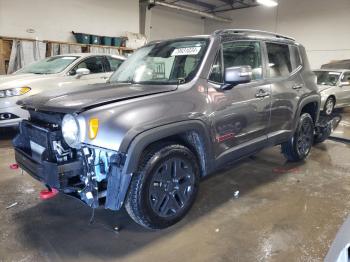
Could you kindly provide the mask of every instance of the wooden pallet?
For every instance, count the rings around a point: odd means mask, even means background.
[[[3,75],[7,73],[8,66],[10,58],[12,46],[12,42],[14,41],[7,39],[0,39],[0,75]]]

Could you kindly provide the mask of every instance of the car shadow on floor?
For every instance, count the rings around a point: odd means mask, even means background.
[[[76,258],[83,254],[93,256],[102,259],[124,257],[170,234],[174,234],[190,223],[205,216],[219,206],[233,199],[233,195],[238,185],[240,192],[240,198],[234,200],[239,201],[248,192],[267,183],[271,183],[282,176],[288,175],[288,171],[298,168],[302,168],[303,162],[297,164],[287,163],[277,150],[273,149],[242,161],[215,174],[203,180],[200,186],[199,195],[190,213],[180,222],[171,228],[160,231],[149,231],[134,223],[128,216],[124,209],[119,212],[100,209],[96,210],[94,224],[88,224],[93,211],[77,200],[61,194],[53,199],[41,202],[29,208],[17,212],[14,216],[14,221],[17,225],[17,238],[24,246],[32,248],[46,254],[51,260],[72,259]],[[120,232],[116,233],[113,229],[116,225],[121,228]]]
[[[12,146],[12,140],[16,135],[18,131],[17,128],[7,127],[0,127],[0,148],[3,148]]]

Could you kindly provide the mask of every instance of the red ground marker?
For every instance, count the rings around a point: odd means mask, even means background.
[[[10,167],[9,165],[10,169],[14,169],[12,170],[17,169],[19,168],[18,164],[14,163],[15,164],[11,164]]]
[[[41,191],[40,194],[40,199],[45,200],[55,197],[58,193],[59,192],[56,188],[55,190],[53,187],[51,191],[47,189]]]

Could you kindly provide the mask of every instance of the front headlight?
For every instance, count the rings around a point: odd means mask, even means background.
[[[0,90],[0,98],[4,98],[8,97],[19,96],[27,93],[32,89],[28,87],[21,87],[19,88],[15,88],[3,90]]]
[[[80,148],[81,143],[80,139],[81,135],[80,130],[79,123],[76,117],[70,114],[66,114],[63,119],[62,122],[62,134],[64,139],[69,146],[73,148]]]

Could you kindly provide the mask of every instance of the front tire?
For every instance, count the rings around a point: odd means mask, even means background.
[[[335,105],[335,101],[333,97],[328,97],[325,103],[324,110],[325,115],[330,116],[333,112]]]
[[[307,113],[303,113],[299,118],[298,125],[294,135],[286,142],[282,144],[282,152],[288,161],[295,162],[300,161],[306,159],[310,152],[313,144],[314,134],[314,124],[311,115]]]
[[[134,221],[144,227],[151,229],[162,229],[171,226],[179,221],[185,216],[192,206],[195,200],[198,191],[199,177],[199,169],[198,162],[194,154],[187,148],[178,144],[163,144],[154,147],[146,151],[141,158],[139,163],[138,172],[134,174],[127,197],[125,206],[128,213]]]

